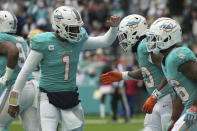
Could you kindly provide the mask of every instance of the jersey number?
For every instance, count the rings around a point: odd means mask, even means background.
[[[65,55],[64,57],[63,55],[62,61],[64,65],[65,63],[64,72],[64,81],[68,81],[69,79],[70,63],[70,56],[69,55]]]
[[[147,88],[154,88],[155,84],[154,78],[153,77],[151,73],[148,69],[149,68],[143,67],[141,67],[142,74],[144,78],[148,78],[145,80],[145,84]],[[148,79],[148,80],[147,81],[147,79]]]
[[[174,79],[171,79],[170,82],[171,85],[175,87],[174,88],[177,93],[183,102],[187,102],[188,101],[190,96],[188,92],[184,86],[181,86],[181,83],[178,81]]]
[[[17,63],[19,68],[22,68],[27,57],[24,51],[23,46],[22,44],[18,42],[17,44],[16,42],[16,47],[18,48],[19,52],[18,62]],[[27,52],[29,50],[27,45]]]

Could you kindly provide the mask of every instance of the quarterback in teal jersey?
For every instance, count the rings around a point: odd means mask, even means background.
[[[20,71],[24,63],[29,52],[29,48],[28,48],[27,44],[23,38],[15,35],[16,31],[17,20],[14,14],[11,13],[7,11],[0,11],[0,77],[1,75],[0,82],[0,87],[3,91],[0,98],[0,131],[5,131],[13,120],[14,120],[8,113],[9,102],[8,101],[8,97],[10,97],[10,92],[12,89],[18,74]],[[25,86],[22,92],[21,98],[19,102],[21,109],[19,115],[22,121],[22,124],[25,130],[28,131],[38,130],[37,125],[36,113],[36,109],[35,105],[33,108],[33,106],[35,95],[36,90],[38,90],[38,85],[36,81],[34,79],[32,75],[30,75],[27,79],[28,81],[26,82],[24,86]],[[27,118],[31,116],[31,119]]]
[[[61,6],[54,10],[51,16],[52,26],[55,32],[47,32],[42,34],[36,35],[32,37],[30,43],[32,49],[15,83],[14,90],[10,93],[16,94],[20,96],[23,86],[28,76],[33,70],[36,65],[40,64],[40,74],[39,87],[40,91],[38,97],[38,111],[39,129],[45,131],[56,131],[57,125],[60,119],[62,126],[62,130],[77,131],[83,131],[84,121],[83,111],[80,102],[77,91],[76,80],[76,74],[79,56],[80,51],[85,50],[91,49],[102,48],[109,46],[115,41],[118,30],[118,26],[120,21],[120,16],[116,15],[115,16],[111,16],[108,22],[111,27],[107,33],[103,36],[93,37],[88,37],[86,30],[81,26],[83,26],[83,22],[79,13],[75,8],[67,6]],[[14,117],[17,112],[18,104],[18,97],[13,96],[9,98],[16,101],[10,101],[9,114]]]
[[[178,96],[181,100],[183,105],[184,105],[185,111],[181,112],[184,109],[178,109],[174,106],[172,117],[168,127],[166,130],[169,131],[171,130],[174,131],[180,130],[178,131],[195,131],[197,128],[197,99],[196,95],[197,81],[197,60],[193,52],[189,48],[185,47],[177,47],[177,43],[181,42],[182,38],[182,33],[180,25],[174,20],[169,18],[165,18],[162,20],[158,19],[156,23],[155,21],[151,26],[147,36],[147,48],[150,52],[157,53],[161,52],[164,57],[162,61],[162,69],[164,73],[169,84],[173,86],[173,88]],[[172,119],[176,117],[178,119]],[[177,113],[177,109],[178,110],[179,113]],[[181,114],[182,112],[182,116],[180,116]]]
[[[151,102],[149,99],[149,101],[152,105],[156,104],[154,108],[152,107],[154,109],[147,109],[145,105],[143,106],[143,110],[147,112],[146,117],[144,123],[144,131],[160,131],[164,130],[165,127],[170,119],[171,115],[172,101],[171,96],[172,95],[168,93],[171,92],[169,88],[165,85],[167,89],[163,95],[160,95],[160,92],[156,89],[159,87],[164,75],[160,68],[161,53],[160,55],[155,55],[151,53],[148,52],[146,46],[146,39],[147,23],[145,18],[139,15],[129,15],[122,20],[119,26],[119,37],[121,48],[122,46],[125,51],[130,51],[132,48],[132,52],[136,55],[138,63],[139,63],[140,69],[134,71],[126,72],[109,72],[105,74],[101,75],[101,79],[105,84],[122,80],[133,80],[131,79],[140,80],[144,80],[148,94],[151,95]]]

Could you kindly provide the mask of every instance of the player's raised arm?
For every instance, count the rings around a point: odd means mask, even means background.
[[[138,69],[133,71],[119,72],[109,72],[101,75],[100,78],[103,83],[106,84],[114,82],[117,82],[123,80],[142,80],[143,78],[141,71],[141,69]]]
[[[118,15],[113,15],[115,16],[111,16],[109,20],[107,20],[107,24],[110,26],[110,30],[109,28],[108,32],[104,33],[106,34],[102,36],[93,37],[89,37],[85,42],[82,49],[84,50],[91,49],[103,48],[109,46],[115,41],[118,31],[118,26],[120,22],[120,16]]]
[[[16,65],[17,64],[19,51],[15,44],[12,43],[8,41],[5,42],[1,43],[0,44],[0,53],[4,55],[6,55],[8,60],[7,61],[6,71],[4,75],[2,77],[1,75],[0,81],[0,85],[4,87],[5,85],[6,87],[6,82],[8,81],[12,74]]]

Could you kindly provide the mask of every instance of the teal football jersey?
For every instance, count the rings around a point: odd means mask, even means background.
[[[79,42],[73,43],[68,42],[70,41],[61,41],[56,37],[54,32],[48,32],[33,36],[30,42],[31,44],[32,50],[34,50],[42,53],[43,54],[43,58],[40,63],[40,69],[41,73],[39,82],[39,86],[45,90],[49,92],[51,92],[72,91],[76,89],[76,75],[79,58],[79,55],[82,48],[84,42],[87,40],[88,36],[86,31],[83,27],[82,30],[82,38]]]
[[[29,48],[27,44],[23,38],[18,36],[13,35],[5,33],[0,33],[0,45],[2,42],[9,41],[13,43],[13,44],[17,44],[16,45],[19,50],[19,56],[17,64],[17,66],[16,66],[12,75],[8,82],[8,85],[12,85],[14,84],[17,77],[26,59],[29,52]],[[0,76],[3,76],[4,75],[7,64],[7,56],[3,55],[0,55]],[[31,74],[28,79],[33,79],[33,77]],[[1,91],[5,88],[1,87]]]
[[[142,71],[143,79],[145,83],[148,94],[151,95],[152,93],[159,85],[164,76],[163,72],[154,64],[152,64],[149,60],[150,54],[147,50],[145,42],[146,42],[146,38],[142,40],[138,46],[136,56],[140,67]],[[172,90],[170,87],[169,89],[163,92],[161,97],[165,96],[166,95],[170,92],[172,92]]]
[[[179,66],[184,63],[189,61],[193,61],[197,62],[197,61],[194,54],[189,48],[185,47],[181,47],[177,48],[174,48],[168,55],[165,60],[165,66],[162,61],[162,69],[168,81],[174,88],[174,89],[181,99],[187,110],[192,104],[196,94],[196,90],[197,84],[190,80],[186,77],[180,72],[178,70]]]

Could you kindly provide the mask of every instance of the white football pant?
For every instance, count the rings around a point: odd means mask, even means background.
[[[144,131],[164,131],[164,130],[168,124],[170,120],[172,112],[172,95],[170,94],[167,95],[158,100],[153,109],[153,110],[152,114],[146,114],[144,122]]]
[[[19,101],[20,111],[19,117],[25,130],[26,131],[38,131],[37,112],[36,107],[37,109],[35,102],[38,100],[34,99],[38,97],[36,95],[38,91],[38,85],[37,81],[33,79],[34,80],[27,81],[25,86],[21,94],[21,96]],[[10,91],[13,87],[12,85],[11,89],[6,88],[0,98],[0,131],[1,131],[8,128],[8,127],[14,119],[8,113],[9,102],[8,99],[10,95]]]
[[[42,92],[41,91],[38,97],[38,111],[39,125],[40,131],[56,131],[59,120],[61,121],[62,129],[62,131],[83,131],[84,119],[84,115],[83,110],[81,104],[79,104],[76,106],[72,108],[64,110],[60,109],[49,103],[48,97],[46,93]]]

